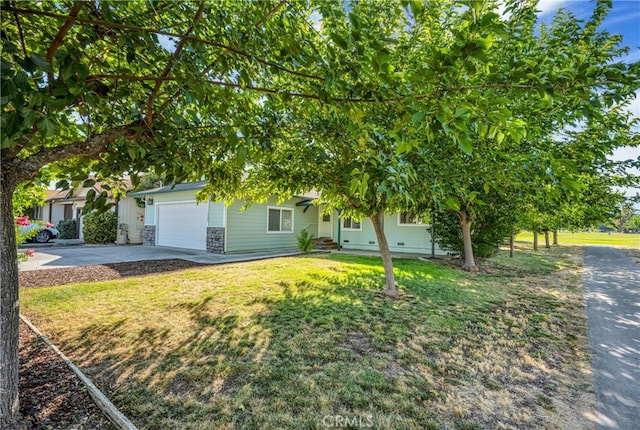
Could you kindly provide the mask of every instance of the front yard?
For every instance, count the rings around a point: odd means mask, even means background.
[[[557,247],[537,253],[519,252],[513,260],[502,254],[485,263],[483,274],[472,275],[444,265],[416,260],[395,260],[397,282],[406,295],[396,302],[373,293],[385,283],[382,268],[378,258],[335,255],[288,258],[184,270],[167,274],[134,277],[108,281],[21,290],[22,313],[69,356],[140,429],[231,429],[336,428],[340,427],[394,429],[592,428],[588,417],[594,406],[581,286],[581,248]]]

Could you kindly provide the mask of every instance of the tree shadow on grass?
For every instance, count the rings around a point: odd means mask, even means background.
[[[268,286],[269,292],[226,305],[230,299],[211,290],[205,294],[179,299],[171,305],[167,318],[174,314],[182,326],[169,321],[136,328],[134,315],[107,325],[90,326],[66,344],[79,346],[73,355],[122,410],[135,422],[146,428],[323,428],[323,416],[372,417],[374,428],[437,428],[428,404],[445,398],[448,381],[463,381],[475,374],[466,367],[474,361],[461,354],[461,363],[447,362],[440,354],[460,348],[462,352],[481,348],[482,338],[491,336],[479,329],[475,346],[459,335],[477,324],[481,328],[503,318],[496,312],[504,303],[479,299],[474,287],[461,286],[458,277],[413,269],[412,262],[398,265],[398,282],[408,294],[402,300],[391,300],[372,293],[385,284],[382,269],[371,259],[336,266],[328,276],[310,272],[301,279]],[[479,374],[495,385],[501,385],[501,379]],[[541,385],[549,375],[538,376]],[[522,365],[522,371],[532,373],[532,369]]]

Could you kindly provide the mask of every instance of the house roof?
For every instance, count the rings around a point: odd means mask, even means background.
[[[46,194],[45,202],[63,199],[68,195],[69,191],[70,190],[48,190],[47,189]]]
[[[197,181],[199,182],[180,183],[157,188],[155,188],[127,194],[128,196],[137,197],[142,197],[142,196],[180,191],[199,190],[205,187],[206,181]]]
[[[44,202],[61,201],[61,200],[70,201],[79,201],[86,200],[86,195],[81,192],[77,195],[72,195],[71,190],[47,190],[47,195]],[[108,197],[112,197],[113,192],[104,188],[103,185],[112,183],[106,182],[96,182],[93,186],[87,187],[79,186],[73,190],[86,190],[93,189],[98,193],[107,192]],[[127,190],[132,189],[132,182],[128,179],[123,179],[118,182],[125,186]],[[88,179],[96,179],[89,175]]]

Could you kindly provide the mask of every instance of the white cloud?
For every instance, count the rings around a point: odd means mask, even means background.
[[[539,16],[541,17],[546,15],[555,13],[558,9],[564,7],[563,5],[570,2],[567,0],[540,0],[537,5],[537,9],[540,10]]]
[[[310,16],[310,20],[314,28],[318,31],[320,31],[322,26],[322,17],[321,13],[317,11],[313,11],[311,15]]]

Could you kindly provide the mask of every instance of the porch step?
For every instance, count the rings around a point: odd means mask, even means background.
[[[339,245],[330,238],[323,237],[319,237],[314,239],[313,240],[316,249],[337,249]]]

